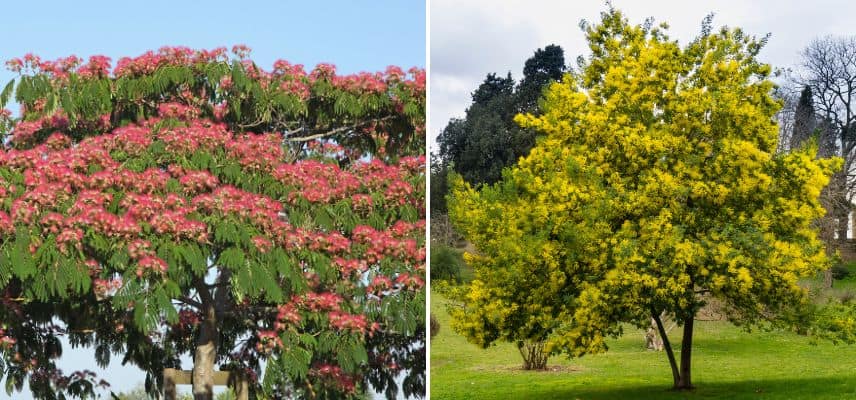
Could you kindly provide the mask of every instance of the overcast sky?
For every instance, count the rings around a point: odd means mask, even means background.
[[[462,117],[471,100],[470,94],[490,71],[505,75],[509,70],[517,80],[522,74],[523,63],[538,49],[550,44],[560,45],[565,51],[566,63],[574,64],[578,55],[588,55],[583,34],[579,27],[580,19],[597,22],[601,11],[606,9],[604,1],[486,0],[430,0],[430,74],[429,143],[433,148],[435,138],[452,117]],[[678,1],[652,0],[645,1],[613,0],[613,5],[624,12],[633,24],[642,23],[646,17],[654,17],[657,22],[667,22],[670,26],[669,35],[684,44],[699,34],[702,19],[711,12],[715,13],[714,26],[742,27],[745,32],[759,36],[769,33],[773,34],[759,58],[778,68],[793,66],[799,59],[799,53],[813,38],[830,34],[839,35],[856,35],[854,20],[856,2],[841,0],[786,1],[765,0],[747,1],[725,0]]]

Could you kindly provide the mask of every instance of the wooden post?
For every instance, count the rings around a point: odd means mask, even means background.
[[[226,386],[230,388],[234,391],[237,400],[249,400],[249,381],[245,375],[236,371],[216,371],[214,374],[214,386]],[[164,368],[164,394],[165,400],[176,400],[177,396],[176,385],[181,384],[189,385],[192,384],[192,371],[186,371],[169,368]]]
[[[174,377],[174,372],[177,370],[170,368],[165,368],[164,371],[164,396],[165,400],[176,400],[177,394],[176,389],[176,385]]]
[[[237,400],[249,400],[249,389],[248,380],[245,374],[241,372],[237,371],[231,371],[229,382],[229,386],[233,389],[236,399]]]

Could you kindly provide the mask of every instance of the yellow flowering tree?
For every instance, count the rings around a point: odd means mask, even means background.
[[[627,322],[643,328],[655,319],[669,360],[676,389],[690,389],[693,322],[699,310],[712,298],[723,304],[731,321],[745,327],[768,323],[809,300],[797,280],[823,270],[829,264],[812,222],[823,214],[818,195],[842,160],[815,159],[816,145],[787,154],[776,154],[777,126],[773,117],[781,105],[771,97],[770,67],[755,58],[765,42],[736,29],[713,30],[708,18],[698,38],[684,46],[666,36],[667,25],[631,25],[619,11],[610,8],[596,25],[582,24],[592,53],[578,71],[546,89],[541,116],[518,115],[517,123],[544,133],[544,138],[495,185],[476,189],[453,177],[450,214],[457,227],[479,250],[468,257],[477,274],[463,298],[463,307],[453,312],[454,328],[479,345],[535,335],[547,340],[547,351],[577,356],[606,350],[605,337],[619,335]],[[664,313],[673,316],[682,329],[680,360],[676,359],[660,317]]]

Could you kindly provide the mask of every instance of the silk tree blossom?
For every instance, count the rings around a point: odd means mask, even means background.
[[[13,125],[0,156],[0,244],[31,261],[31,273],[15,277],[27,285],[50,288],[43,301],[74,301],[95,310],[109,310],[109,320],[98,320],[97,332],[110,332],[109,339],[118,344],[125,337],[142,337],[144,350],[158,352],[167,341],[184,356],[198,350],[197,339],[213,332],[230,351],[216,356],[257,378],[263,373],[261,365],[273,365],[296,351],[310,356],[294,365],[303,370],[296,390],[352,396],[374,384],[365,379],[371,373],[399,373],[398,363],[375,363],[382,356],[400,361],[406,356],[377,343],[383,338],[422,337],[401,316],[375,310],[385,302],[408,306],[407,317],[418,314],[424,271],[424,158],[405,155],[419,152],[418,143],[397,143],[407,148],[387,158],[385,129],[415,131],[424,117],[404,113],[402,104],[423,105],[425,92],[411,92],[415,77],[393,67],[384,72],[338,75],[333,64],[322,64],[310,71],[280,59],[269,72],[245,59],[234,65],[226,49],[199,51],[181,47],[166,47],[111,64],[107,57],[71,58],[47,62],[31,54],[10,65],[22,74],[41,73],[60,90],[69,90],[70,82],[106,83],[112,89],[130,82],[141,84],[161,78],[166,68],[198,78],[205,69],[230,71],[199,85],[175,85],[153,99],[128,92],[105,100],[106,107],[84,115],[77,109],[54,108],[46,96],[23,99],[21,120],[8,119]],[[348,111],[312,126],[300,119],[316,113],[317,101],[326,96],[348,96],[379,105],[369,113]],[[287,129],[254,126],[246,110],[260,104],[259,98],[246,98],[248,84],[277,100]],[[10,344],[40,359],[33,370],[62,382],[92,378],[86,374],[56,375],[39,348],[20,341]],[[212,326],[201,291],[216,296],[221,286],[229,292]],[[366,363],[337,365],[336,354],[326,349],[370,354]],[[22,295],[13,291],[0,297],[11,316],[31,306],[8,300]],[[348,140],[357,138],[377,141],[370,152]],[[213,286],[203,278],[210,272],[220,275]],[[44,277],[74,275],[73,283]],[[346,127],[346,134],[325,136]],[[300,339],[314,337],[318,345]],[[321,137],[305,141],[301,135]],[[237,48],[239,59],[247,49]],[[9,365],[24,365],[24,358]],[[212,365],[194,369],[214,370]]]
[[[141,277],[147,273],[151,272],[155,274],[162,275],[166,273],[168,266],[165,261],[155,256],[145,256],[137,262],[137,268],[136,273],[138,277]]]
[[[339,366],[330,364],[318,364],[311,370],[311,374],[315,375],[323,379],[331,381],[346,393],[353,393],[355,389],[355,378],[349,374],[345,374]]]

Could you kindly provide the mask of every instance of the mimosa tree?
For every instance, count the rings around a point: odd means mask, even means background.
[[[516,120],[524,127],[538,130],[546,136],[495,185],[475,190],[460,179],[454,180],[450,216],[478,251],[470,257],[477,275],[455,319],[455,328],[480,345],[499,339],[547,338],[547,351],[578,355],[606,351],[605,337],[621,334],[623,323],[646,327],[654,317],[664,342],[676,389],[690,389],[694,319],[710,298],[723,303],[732,322],[747,327],[767,324],[808,301],[807,292],[797,282],[827,268],[825,253],[812,222],[824,213],[818,199],[831,174],[842,164],[840,159],[815,159],[816,146],[786,154],[775,154],[778,129],[773,117],[780,106],[771,96],[770,66],[756,60],[766,39],[757,39],[736,28],[712,31],[709,18],[695,41],[683,46],[666,36],[666,25],[631,25],[619,11],[610,8],[596,25],[583,25],[592,54],[576,72],[549,87],[541,104],[541,116],[519,115]],[[680,361],[676,357],[659,315],[665,311],[682,326]]]
[[[389,67],[386,72],[339,76],[332,65],[322,64],[306,73],[301,66],[278,60],[271,72],[260,69],[247,57],[248,49],[237,45],[231,58],[223,48],[208,52],[172,47],[119,61],[111,72],[108,58],[95,56],[85,63],[76,57],[44,62],[32,54],[8,63],[20,76],[1,93],[4,106],[13,92],[22,109],[20,118],[3,117],[8,134],[0,158],[0,284],[2,288],[2,364],[8,389],[20,389],[26,380],[35,397],[47,399],[90,393],[97,382],[91,372],[61,373],[55,366],[62,349],[57,335],[66,335],[73,344],[93,347],[96,363],[106,367],[114,354],[145,371],[147,391],[158,390],[164,367],[179,367],[182,354],[193,358],[193,391],[195,399],[212,399],[213,373],[217,367],[249,375],[253,391],[273,399],[293,396],[309,398],[354,397],[373,388],[394,397],[399,390],[396,378],[404,370],[404,393],[421,394],[424,389],[424,70]]]

